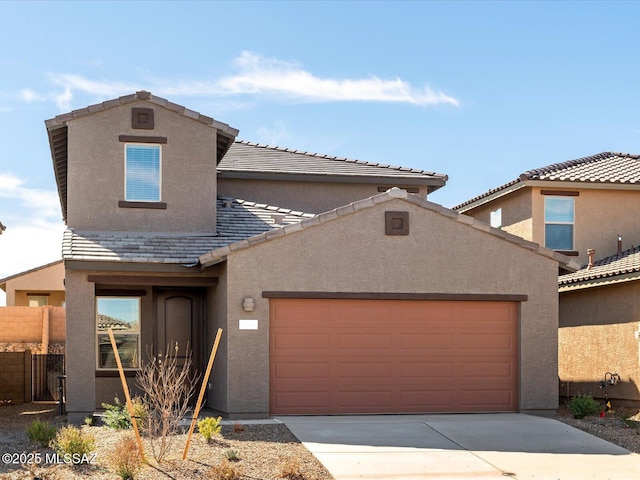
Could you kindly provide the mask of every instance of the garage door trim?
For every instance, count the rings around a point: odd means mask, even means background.
[[[485,301],[526,302],[528,299],[528,295],[520,294],[469,294],[447,293],[401,293],[379,292],[332,292],[310,291],[298,292],[300,291],[262,291],[262,298],[319,299],[350,299],[373,300],[421,300],[444,301]]]

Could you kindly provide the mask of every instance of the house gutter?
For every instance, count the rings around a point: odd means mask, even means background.
[[[564,293],[593,288],[613,285],[640,280],[640,272],[634,272],[630,273],[603,278],[586,280],[566,285],[560,285],[558,289],[558,293]]]

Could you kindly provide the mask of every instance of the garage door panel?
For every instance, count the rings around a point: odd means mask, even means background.
[[[338,348],[343,349],[384,349],[392,347],[392,338],[387,334],[373,334],[363,332],[357,333],[337,334],[338,344]]]
[[[493,302],[390,301],[386,300],[312,300],[272,299],[270,312],[271,414],[392,413],[512,411],[518,410],[518,345],[517,304]]]
[[[434,350],[447,350],[453,347],[455,339],[454,335],[450,333],[435,334],[419,334],[409,331],[399,333],[397,337],[398,343],[398,347],[402,349],[418,349],[422,351],[427,349]]]
[[[315,334],[308,333],[304,334],[281,334],[275,337],[274,343],[275,343],[274,347],[279,350],[293,349],[297,350],[306,349],[329,349],[330,345],[330,336],[325,333],[321,333]]]
[[[330,366],[328,362],[320,363],[313,363],[309,362],[303,363],[278,363],[273,365],[275,379],[284,378],[314,379],[317,380],[327,380],[330,376]]]

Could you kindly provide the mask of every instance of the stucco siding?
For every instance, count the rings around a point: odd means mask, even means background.
[[[590,393],[597,397],[603,397],[605,392],[598,386],[607,372],[620,374],[621,380],[617,385],[608,387],[609,398],[640,401],[640,344],[635,333],[640,330],[640,303],[636,299],[640,298],[640,282],[636,281],[620,285],[593,288],[560,294],[559,365],[559,378],[563,384],[561,395],[571,396],[581,393]]]
[[[574,249],[579,255],[574,259],[583,265],[588,263],[587,250],[591,248],[596,250],[595,260],[614,255],[617,251],[617,235],[621,233],[623,240],[622,250],[625,250],[638,243],[640,236],[640,222],[630,221],[629,214],[640,209],[640,192],[609,189],[573,189],[568,185],[564,185],[562,190],[579,191],[579,195],[575,197],[575,208]],[[545,196],[540,194],[541,189],[536,187],[533,191],[534,213],[533,241],[544,245],[544,200]]]
[[[151,106],[146,102],[136,102],[72,120],[69,124],[68,144],[68,225],[78,230],[99,231],[215,232],[216,166],[216,129],[158,106]],[[167,143],[161,146],[161,201],[167,204],[166,210],[159,209],[120,208],[117,202],[124,200],[125,142],[119,141],[119,135],[158,136],[167,138]],[[155,115],[155,130],[136,130],[131,128],[131,111],[133,107],[153,108]]]
[[[219,279],[217,287],[208,288],[207,295],[207,355],[210,354],[218,328],[224,329],[222,335],[209,381],[211,387],[206,390],[207,407],[221,411],[227,411],[227,390],[228,376],[227,372],[228,364],[228,343],[229,327],[227,323],[227,298],[226,265],[219,266]]]
[[[386,189],[393,187],[380,184],[330,183],[295,181],[274,181],[224,178],[218,178],[218,195],[233,197],[301,211],[308,213],[321,213],[380,193],[377,187],[382,186]],[[420,192],[416,194],[426,199],[427,187],[420,187]]]
[[[557,292],[556,288],[557,262],[441,215],[401,200],[393,200],[284,237],[233,253],[228,258],[229,379],[242,378],[242,382],[229,382],[228,409],[232,412],[268,412],[269,344],[269,300],[261,297],[263,291],[392,292],[436,293],[521,294],[529,295],[520,310],[520,371],[521,375],[520,406],[522,410],[554,409],[557,405]],[[385,236],[385,211],[408,211],[410,216],[410,236]],[[259,321],[259,330],[238,330],[238,320],[247,316],[240,307],[244,296],[255,297],[256,307],[251,317]]]

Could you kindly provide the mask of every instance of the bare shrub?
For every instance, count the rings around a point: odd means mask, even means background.
[[[304,476],[302,472],[300,461],[296,458],[288,458],[281,466],[280,477],[289,480],[304,480]]]
[[[237,480],[241,479],[243,475],[243,471],[239,468],[230,463],[226,462],[222,462],[213,466],[208,470],[207,474],[207,478],[214,480]]]
[[[130,434],[121,438],[116,444],[114,450],[108,455],[108,463],[117,475],[124,480],[129,480],[134,479],[142,467],[142,460],[139,453],[137,443],[135,437]]]
[[[150,440],[152,453],[157,463],[162,463],[169,452],[175,436],[182,431],[181,423],[189,411],[189,401],[194,392],[197,379],[197,375],[191,374],[192,357],[188,347],[186,358],[182,367],[178,363],[178,344],[172,349],[168,347],[165,355],[156,357],[149,354],[149,360],[143,365],[136,378],[136,382],[145,394],[145,403],[148,411],[144,431]]]

